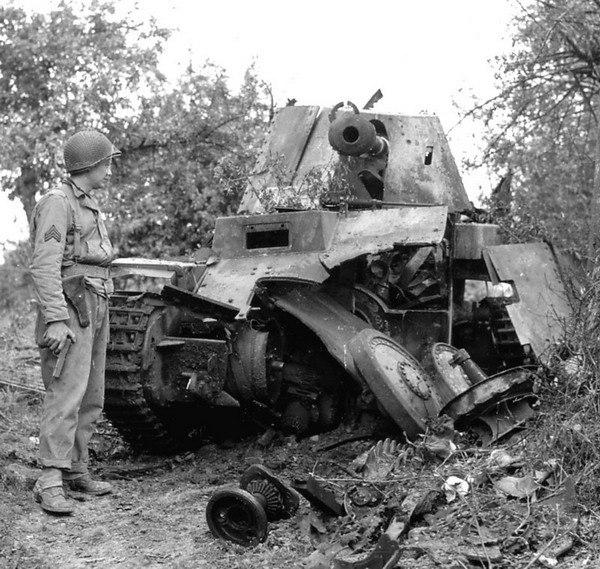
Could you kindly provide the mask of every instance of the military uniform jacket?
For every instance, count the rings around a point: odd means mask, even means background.
[[[114,256],[113,249],[99,208],[95,200],[78,187],[70,180],[66,180],[60,187],[52,190],[43,196],[36,205],[33,211],[31,220],[32,262],[30,268],[36,294],[45,323],[69,319],[66,301],[63,293],[62,280],[63,274],[75,265],[81,264],[81,268],[108,267]]]

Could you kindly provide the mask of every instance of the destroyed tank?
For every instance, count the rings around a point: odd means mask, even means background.
[[[397,426],[409,440],[417,438],[460,392],[469,389],[469,378],[453,374],[456,352],[465,348],[483,374],[493,374],[539,360],[559,334],[559,318],[569,310],[554,253],[548,243],[502,245],[498,225],[480,222],[465,190],[438,117],[425,115],[409,116],[361,111],[350,102],[332,107],[289,106],[278,109],[236,216],[217,218],[211,248],[200,250],[191,261],[120,259],[114,262],[114,276],[136,274],[167,279],[159,292],[118,290],[111,298],[105,411],[111,421],[135,448],[161,453],[179,450],[204,439],[273,428],[290,435],[304,436],[334,428],[342,419],[375,412]]]

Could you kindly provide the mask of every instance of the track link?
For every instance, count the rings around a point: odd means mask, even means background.
[[[159,454],[170,454],[179,446],[164,426],[148,402],[144,392],[144,369],[143,352],[145,335],[152,314],[163,309],[157,295],[119,293],[111,296],[110,303],[110,338],[107,350],[106,373],[105,413],[127,442],[137,449]]]
[[[507,369],[531,363],[531,359],[527,356],[519,340],[507,310],[505,306],[500,305],[494,308],[490,322],[491,330],[498,353],[503,363],[504,369]]]

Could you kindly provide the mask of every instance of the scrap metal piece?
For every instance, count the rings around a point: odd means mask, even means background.
[[[376,330],[368,328],[358,333],[348,344],[348,348],[364,381],[375,395],[379,404],[389,416],[405,433],[408,439],[414,439],[421,433],[425,431],[427,419],[436,416],[440,406],[432,382],[427,373],[418,362],[401,346],[388,336]]]
[[[395,245],[414,246],[436,245],[442,241],[447,221],[448,208],[444,206],[419,207],[407,205],[403,207],[371,211],[352,211],[340,217],[330,245],[320,258],[325,267],[330,270],[345,261],[356,257],[356,251],[374,254],[392,250]]]
[[[239,401],[225,391],[215,392],[211,385],[209,383],[198,377],[198,373],[194,372],[183,372],[182,375],[189,378],[186,386],[186,390],[208,403],[213,405],[227,407],[240,407]]]
[[[363,110],[368,110],[372,108],[377,102],[383,98],[383,94],[381,90],[382,89],[377,89],[374,94],[370,97],[366,104],[363,106]]]
[[[179,378],[185,378],[185,393],[192,393],[200,399],[210,404],[216,404],[217,399],[223,400],[222,393],[227,372],[227,346],[225,341],[201,338],[176,338],[162,335],[160,319],[157,319],[153,338],[156,340],[154,344],[160,352],[162,362],[153,364],[149,371],[156,380],[157,386],[155,392],[157,397],[163,399],[168,397],[160,381],[161,376],[167,376],[175,386],[180,384]],[[159,366],[164,363],[164,370]]]
[[[455,428],[459,430],[465,430],[478,422],[486,424],[491,431],[487,444],[494,442],[520,426],[529,417],[529,413],[521,401],[525,402],[527,406],[538,399],[532,392],[534,376],[531,369],[524,368],[514,368],[494,375],[472,386],[446,404],[440,411],[440,415],[447,415],[454,420]]]
[[[345,561],[340,559],[334,559],[331,566],[335,569],[384,569],[394,567],[395,562],[400,558],[400,547],[397,540],[384,533],[379,539],[372,552],[361,560],[354,562]]]
[[[344,505],[336,498],[334,493],[327,489],[311,475],[305,480],[295,480],[291,486],[305,497],[309,501],[312,506],[317,508],[330,515],[338,517],[346,515],[346,511]]]
[[[408,494],[386,530],[381,536],[372,552],[364,559],[354,562],[350,562],[338,559],[333,560],[332,565],[333,569],[386,569],[394,567],[401,554],[400,541],[407,533],[412,523],[418,518],[426,513],[431,512],[440,494],[437,490],[414,491]]]
[[[471,223],[456,223],[455,226],[453,247],[451,252],[453,259],[481,260],[483,248],[501,244],[500,228],[497,224],[469,222]]]
[[[383,500],[383,493],[373,486],[361,484],[351,488],[348,493],[348,497],[352,504],[359,507],[373,507],[378,505]]]
[[[501,401],[492,409],[486,413],[480,415],[469,428],[473,431],[478,434],[482,446],[486,447],[499,440],[519,427],[534,415],[534,411],[530,404],[530,398]]]
[[[364,463],[357,470],[362,472],[363,478],[367,480],[387,480],[391,476],[398,465],[400,457],[400,445],[394,440],[388,438],[379,441],[364,454]]]

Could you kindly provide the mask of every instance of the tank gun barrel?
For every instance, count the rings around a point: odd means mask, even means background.
[[[328,133],[329,144],[340,154],[350,156],[357,156],[367,154],[374,157],[382,156],[388,152],[388,142],[386,138],[379,136],[373,123],[359,113],[358,108],[351,101],[346,104],[354,109],[352,113],[346,112],[337,116],[337,111],[345,104],[341,101],[332,110],[329,116],[331,122]]]

